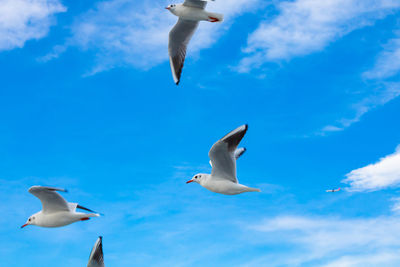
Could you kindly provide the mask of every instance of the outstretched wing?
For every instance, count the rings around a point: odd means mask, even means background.
[[[67,190],[59,188],[39,186],[33,186],[27,191],[38,198],[39,198],[42,204],[43,209],[42,207],[44,213],[49,213],[63,211],[70,211],[69,206],[66,200],[58,193],[55,191],[67,192]]]
[[[102,245],[102,237],[100,236],[94,245],[90,254],[89,261],[87,267],[104,267],[104,261]]]
[[[211,175],[215,178],[226,179],[231,181],[237,184],[236,169],[236,163],[235,152],[239,143],[244,136],[248,128],[247,124],[239,127],[226,135],[213,145],[209,152],[209,156],[211,161],[212,169]]]
[[[169,45],[168,49],[169,51],[170,65],[174,81],[177,85],[179,84],[182,71],[186,55],[187,46],[190,40],[198,26],[198,21],[191,21],[182,19],[178,19],[178,21],[170,32],[169,35]]]

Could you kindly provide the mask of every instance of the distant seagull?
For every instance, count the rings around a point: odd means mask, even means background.
[[[196,182],[210,191],[227,195],[234,195],[246,192],[260,192],[260,189],[252,188],[239,184],[236,175],[236,159],[245,152],[244,148],[237,149],[238,144],[244,136],[248,128],[248,125],[243,125],[229,133],[213,145],[209,152],[209,156],[211,160],[212,171],[211,174],[197,174],[190,180],[186,183]]]
[[[102,248],[102,236],[100,236],[97,240],[92,249],[89,257],[89,261],[87,267],[104,267],[103,249]]]
[[[178,21],[169,34],[169,48],[168,46],[170,63],[172,74],[174,81],[177,85],[179,84],[186,53],[187,46],[190,40],[198,26],[199,21],[222,22],[223,20],[223,15],[221,14],[208,12],[204,10],[208,0],[200,1],[202,0],[185,0],[183,4],[173,4],[166,7],[171,13],[179,17]]]
[[[326,190],[326,192],[333,192],[331,193],[336,192],[337,192],[341,190],[341,188],[336,189]]]
[[[28,225],[35,225],[43,227],[59,227],[67,225],[79,221],[83,221],[88,220],[92,217],[98,217],[101,215],[89,209],[79,205],[76,203],[69,203],[58,193],[55,191],[67,192],[67,190],[58,188],[51,187],[37,186],[33,186],[27,191],[30,193],[39,198],[42,203],[42,209],[41,211],[30,216],[26,223],[20,227],[22,228]],[[88,211],[94,213],[88,213],[76,212],[76,208]]]

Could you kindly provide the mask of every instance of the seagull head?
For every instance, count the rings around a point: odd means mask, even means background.
[[[166,7],[167,10],[172,11],[175,9],[176,5],[174,4],[172,4]]]
[[[205,174],[196,174],[192,179],[186,182],[187,183],[195,182],[200,183],[205,176]]]
[[[36,223],[36,217],[37,216],[33,215],[29,217],[25,224],[20,227],[23,228],[27,226],[28,225],[35,225]]]

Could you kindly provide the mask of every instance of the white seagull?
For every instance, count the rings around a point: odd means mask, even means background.
[[[103,249],[102,248],[102,236],[100,236],[97,240],[92,249],[90,254],[88,263],[87,267],[104,267]]]
[[[67,192],[67,190],[58,188],[51,187],[37,186],[33,186],[27,191],[30,193],[39,198],[42,203],[42,210],[30,216],[26,223],[20,227],[22,228],[28,225],[35,225],[43,227],[59,227],[67,225],[79,221],[83,221],[88,220],[92,217],[98,217],[101,215],[89,209],[79,205],[76,203],[69,203],[58,193],[55,191]],[[88,211],[94,213],[88,213],[76,212],[76,208]]]
[[[244,148],[237,149],[238,144],[244,136],[248,128],[248,125],[243,125],[229,133],[213,145],[209,152],[209,156],[211,160],[212,171],[211,174],[197,174],[190,180],[185,183],[196,182],[210,191],[227,195],[234,195],[246,192],[260,192],[260,189],[252,188],[239,184],[236,175],[236,159],[245,152]]]
[[[187,46],[190,40],[198,26],[199,21],[222,22],[223,20],[223,15],[221,14],[208,12],[204,10],[209,0],[186,0],[181,4],[173,4],[166,7],[171,13],[179,17],[178,21],[169,34],[169,46],[168,46],[171,70],[174,81],[178,86],[180,79],[186,53]]]
[[[328,192],[333,192],[331,193],[337,192],[341,190],[341,188],[337,188],[339,189],[330,189],[325,191]]]

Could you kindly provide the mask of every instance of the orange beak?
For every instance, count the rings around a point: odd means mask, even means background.
[[[190,183],[194,181],[192,178],[191,180],[187,181],[186,184]]]
[[[165,9],[169,10],[171,8],[167,7]]]
[[[20,227],[23,228],[29,224],[25,224]]]

